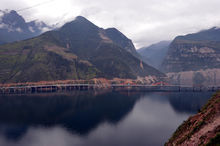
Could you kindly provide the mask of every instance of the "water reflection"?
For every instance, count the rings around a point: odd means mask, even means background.
[[[44,146],[56,146],[60,145],[65,146],[73,145],[82,146],[87,145],[91,146],[102,145],[110,146],[157,145],[162,145],[182,121],[187,119],[187,117],[193,113],[196,113],[201,106],[208,100],[212,93],[145,93],[127,93],[111,92],[99,94],[95,94],[91,92],[74,93],[46,95],[5,96],[0,98],[0,145],[9,146],[33,146],[37,145]]]

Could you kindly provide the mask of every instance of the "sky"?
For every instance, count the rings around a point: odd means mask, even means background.
[[[199,31],[203,29],[207,29],[215,26],[220,27],[220,0],[36,0],[0,0],[0,9],[3,10],[8,9],[13,10],[17,10],[19,14],[23,16],[27,21],[36,20],[41,20],[51,25],[56,24],[61,25],[69,21],[74,20],[75,17],[80,15],[85,17],[100,27],[104,28],[115,27],[131,39],[137,48],[143,47],[164,40],[171,40],[178,36]]]

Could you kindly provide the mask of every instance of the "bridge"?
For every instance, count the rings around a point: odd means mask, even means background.
[[[216,86],[198,87],[188,86],[168,85],[132,85],[126,84],[128,85],[116,84],[58,84],[54,85],[37,85],[30,86],[32,85],[27,86],[23,86],[5,87],[0,87],[0,94],[18,94],[35,93],[54,92],[74,91],[93,90],[112,89],[110,90],[117,91],[132,91],[151,92],[200,92],[207,91],[214,92],[220,90],[220,87]]]

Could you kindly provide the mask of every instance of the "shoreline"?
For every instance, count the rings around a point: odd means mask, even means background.
[[[3,94],[20,94],[39,93],[53,93],[57,92],[76,91],[97,91],[103,90],[122,91],[128,91],[147,92],[214,92],[219,90],[220,88],[218,87],[190,87],[184,86],[164,85],[140,85],[120,84],[63,84],[45,85],[40,85],[14,86],[4,87],[0,87],[0,95]]]
[[[195,115],[188,118],[188,120],[184,121],[177,129],[173,134],[171,138],[165,144],[165,146],[173,146],[178,145],[182,146],[189,145],[214,145],[219,144],[220,130],[220,91],[213,95],[212,97],[207,103],[207,104],[203,106],[199,112]]]

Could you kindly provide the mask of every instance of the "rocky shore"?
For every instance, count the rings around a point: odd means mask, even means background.
[[[195,115],[190,117],[187,121],[184,121],[182,125],[180,125],[173,135],[165,145],[166,146],[174,146],[178,145],[183,146],[197,146],[202,145],[213,146],[220,145],[220,92],[217,92],[199,112],[199,113]]]

